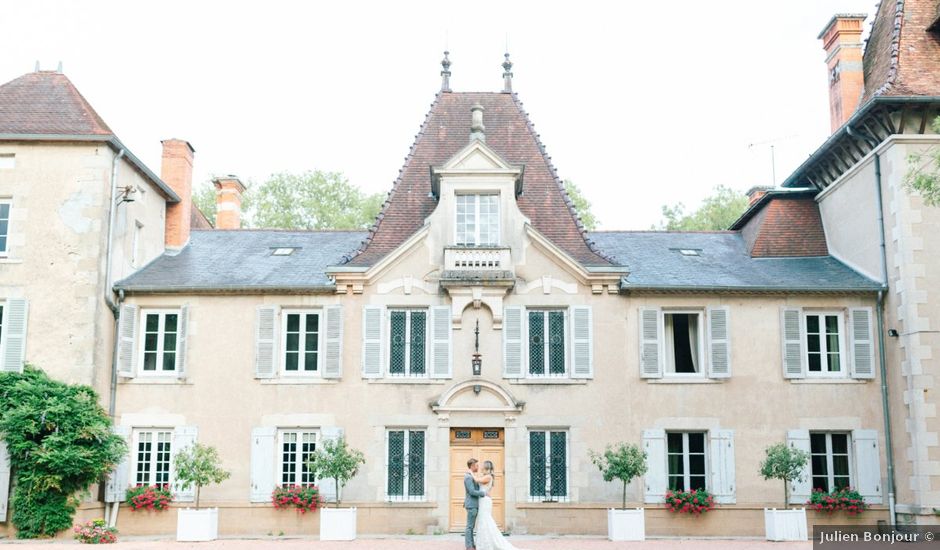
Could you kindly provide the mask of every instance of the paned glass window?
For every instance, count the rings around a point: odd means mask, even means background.
[[[842,324],[841,315],[834,313],[813,313],[805,315],[807,353],[808,369],[809,373],[830,374],[842,373],[841,348],[841,332]]]
[[[389,310],[389,373],[393,376],[423,376],[427,375],[426,368],[427,344],[426,340],[427,332],[427,310]]]
[[[706,437],[704,432],[669,432],[667,436],[668,486],[670,490],[688,491],[695,489],[706,489],[706,456],[705,447]]]
[[[6,201],[0,200],[0,255],[5,255],[8,250],[9,229],[11,205],[11,201]]]
[[[280,461],[279,459],[281,485],[294,485],[307,486],[315,484],[315,479],[305,464],[316,449],[318,432],[309,430],[283,430],[279,432]]]
[[[536,430],[529,432],[529,495],[531,500],[546,501],[563,501],[568,499],[567,442],[567,431]]]
[[[456,195],[456,246],[494,246],[499,244],[499,196],[494,194],[484,195],[468,195]]]
[[[566,372],[565,349],[565,312],[561,310],[528,310],[528,330],[529,374],[535,376],[564,376]]]
[[[284,359],[283,368],[286,374],[316,374],[319,370],[318,365],[320,342],[320,312],[302,311],[289,311],[284,313]]]
[[[387,432],[387,496],[389,500],[422,500],[425,496],[425,431],[419,430],[392,429]]]
[[[177,351],[179,316],[179,310],[143,310],[142,315],[143,340],[141,365],[143,374],[166,374],[176,372],[178,363]]]
[[[850,444],[849,435],[844,433],[810,432],[810,447],[812,487],[828,491],[851,486],[850,455]]]
[[[139,485],[170,485],[171,451],[173,432],[165,430],[140,430],[135,433],[134,466],[134,484]]]

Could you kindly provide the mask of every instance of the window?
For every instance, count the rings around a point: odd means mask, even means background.
[[[566,312],[562,310],[528,310],[528,337],[529,375],[538,377],[543,376],[565,376],[566,372],[565,333]]]
[[[272,253],[273,256],[287,256],[292,255],[295,249],[292,247],[280,247],[274,249]]]
[[[131,266],[136,268],[139,264],[140,242],[141,233],[144,225],[139,221],[135,221],[134,233],[133,235],[131,259]]]
[[[456,195],[456,246],[493,246],[499,243],[499,218],[498,195],[492,194],[488,195]]]
[[[387,487],[386,491],[388,500],[423,500],[425,496],[425,431],[419,430],[392,429],[387,432]]]
[[[11,169],[15,168],[15,154],[0,154],[0,169]]]
[[[281,430],[279,434],[279,445],[280,453],[278,478],[281,485],[294,485],[307,486],[315,484],[315,479],[307,468],[306,463],[311,454],[315,452],[318,439],[318,432],[310,430]]]
[[[845,433],[810,432],[810,447],[812,487],[827,491],[851,486],[849,434]]]
[[[841,339],[843,321],[841,314],[834,312],[814,312],[805,314],[806,341],[808,373],[824,376],[836,376],[844,374],[841,357]]]
[[[173,435],[173,430],[137,430],[134,435],[134,485],[169,485],[171,468],[171,450]]]
[[[665,365],[667,374],[700,374],[704,372],[702,365],[702,332],[701,313],[695,312],[667,312],[663,314],[665,346]]]
[[[545,431],[529,431],[529,449],[530,471],[529,492],[530,500],[541,501],[556,501],[568,499],[567,446],[567,431]]]
[[[9,229],[11,206],[11,202],[8,200],[0,200],[0,256],[6,255],[9,249]]]
[[[394,376],[425,376],[427,351],[426,341],[427,329],[427,310],[389,310],[389,375]]]
[[[164,375],[176,372],[178,364],[177,349],[180,310],[144,310],[142,314],[142,335],[143,345],[141,351],[141,374],[146,375]]]
[[[666,434],[667,440],[668,486],[669,490],[680,490],[684,491],[707,488],[706,480],[705,432],[671,432]]]
[[[5,319],[4,316],[4,310],[5,304],[2,302],[0,302],[0,349],[4,348],[3,347],[3,339],[5,335],[4,332],[4,328],[3,323]]]
[[[316,311],[288,311],[283,315],[284,331],[284,344],[283,369],[285,374],[310,375],[315,375],[319,373],[320,326],[320,314]]]

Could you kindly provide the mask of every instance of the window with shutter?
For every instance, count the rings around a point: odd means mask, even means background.
[[[2,317],[3,329],[2,339],[0,339],[0,371],[9,372],[22,372],[25,357],[28,314],[28,304],[26,299],[18,298],[10,298],[4,304]]]
[[[830,491],[853,486],[852,479],[849,434],[832,432],[810,432],[810,465],[812,488]]]
[[[852,356],[852,377],[866,379],[874,378],[874,353],[872,323],[872,308],[854,308],[850,310],[852,340],[851,344]]]
[[[567,441],[568,433],[564,431],[533,430],[529,432],[530,487],[529,491],[530,501],[568,501],[568,480]]]
[[[566,347],[565,332],[566,312],[562,310],[527,310],[528,342],[528,373],[530,377],[563,377],[567,375],[566,360]]]
[[[9,252],[10,215],[12,204],[10,200],[6,199],[4,200],[0,200],[0,257],[6,257]]]
[[[250,502],[270,502],[271,496],[276,484],[276,465],[275,456],[277,452],[276,447],[277,431],[276,427],[254,427],[251,434],[250,477],[251,488],[250,493]]]
[[[389,313],[389,359],[388,372],[390,376],[403,377],[413,376],[418,377],[427,376],[427,329],[428,319],[427,310],[391,309]]]
[[[385,315],[385,309],[381,306],[364,306],[363,311],[362,346],[362,377],[367,378],[381,378],[383,373],[382,354],[383,319]]]
[[[321,324],[321,312],[317,310],[282,310],[282,316],[282,374],[286,376],[320,376],[321,340],[322,333]]]
[[[278,430],[278,484],[286,486],[290,485],[307,486],[315,485],[316,481],[314,477],[307,467],[307,461],[316,450],[319,435],[317,431],[309,429]]]
[[[524,308],[515,306],[504,307],[503,342],[503,377],[508,378],[524,378],[523,361],[523,342]]]
[[[781,331],[783,372],[784,378],[791,379],[805,377],[805,357],[803,353],[803,330],[802,311],[798,308],[782,308],[781,313]]]
[[[571,377],[576,378],[593,378],[593,326],[592,309],[588,306],[576,306],[571,308],[572,316],[572,362]]]
[[[672,376],[690,376],[703,375],[705,371],[704,362],[702,313],[697,311],[668,311],[663,313],[663,334],[664,344],[662,348],[664,352],[665,374]]]
[[[326,326],[325,335],[325,354],[322,372],[322,377],[335,379],[340,378],[342,373],[343,312],[342,306],[337,305],[325,307]]]
[[[143,429],[134,431],[133,436],[132,455],[133,459],[132,464],[133,479],[135,485],[148,485],[169,486],[172,482],[171,463],[172,453],[177,452],[173,448],[173,429]]]
[[[273,378],[276,373],[277,355],[276,351],[277,319],[278,310],[277,306],[270,306],[266,305],[258,307],[256,311],[255,338],[255,378]]]
[[[729,317],[729,307],[722,307],[708,308],[709,344],[709,376],[713,378],[727,378],[731,376],[731,351]]]
[[[663,366],[660,336],[661,330],[660,325],[661,321],[659,309],[653,308],[640,308],[638,324],[639,330],[640,374],[642,378],[660,378],[663,374]]]
[[[816,377],[840,377],[845,376],[846,370],[844,366],[843,339],[844,330],[843,325],[843,315],[838,312],[823,312],[813,311],[804,313],[804,320],[806,352],[807,376]]]
[[[425,500],[425,434],[424,430],[391,429],[386,432],[387,460],[387,473],[386,498],[390,501],[408,501]]]
[[[706,480],[707,479],[705,432],[667,432],[666,437],[668,477],[668,488],[672,490],[685,491],[708,488]]]
[[[168,309],[162,310],[146,309],[141,311],[140,346],[139,357],[137,362],[139,366],[137,374],[141,376],[159,376],[176,375],[179,367],[179,355],[178,350],[181,313],[180,309]]]

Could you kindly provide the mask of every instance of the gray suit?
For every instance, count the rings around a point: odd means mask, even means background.
[[[479,498],[485,496],[484,492],[480,490],[479,485],[474,479],[471,473],[467,472],[464,478],[465,494],[466,492],[464,507],[467,511],[467,517],[465,533],[465,548],[471,548],[475,547],[473,533],[478,511],[479,503]]]

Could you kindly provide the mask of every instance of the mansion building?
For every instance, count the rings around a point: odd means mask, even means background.
[[[765,447],[782,442],[811,453],[803,480],[790,485],[789,504],[805,504],[812,490],[852,486],[872,505],[865,518],[935,524],[940,504],[940,424],[934,387],[940,351],[940,213],[903,186],[909,154],[940,145],[930,123],[940,112],[940,24],[937,0],[881,0],[867,44],[861,42],[863,15],[837,15],[820,34],[827,52],[833,134],[780,188],[752,190],[749,209],[726,232],[585,231],[516,92],[507,53],[502,92],[452,92],[446,55],[441,86],[374,225],[369,231],[307,231],[240,229],[241,180],[233,176],[215,178],[218,214],[214,228],[191,202],[194,147],[184,140],[165,139],[159,177],[128,150],[63,73],[31,72],[0,87],[0,369],[16,372],[31,363],[58,379],[95,386],[131,452],[80,510],[81,517],[100,517],[135,484],[174,484],[173,454],[196,441],[216,446],[232,478],[202,491],[202,501],[218,508],[222,535],[315,534],[319,522],[272,508],[271,492],[281,484],[317,484],[327,499],[336,499],[336,486],[307,474],[304,460],[322,441],[344,437],[367,461],[343,491],[342,502],[358,508],[360,533],[433,533],[464,529],[462,476],[469,456],[495,462],[494,515],[512,533],[603,533],[607,508],[620,504],[620,487],[604,481],[588,453],[621,442],[638,443],[647,454],[648,473],[627,487],[629,506],[645,506],[649,535],[760,535],[764,507],[784,507],[780,483],[759,476]],[[667,490],[707,488],[719,506],[694,521],[670,515],[662,504]],[[166,534],[174,530],[175,514],[123,514],[116,520],[123,534]],[[13,532],[7,507],[11,473],[0,466],[0,534]],[[840,518],[809,513],[811,523],[839,523]],[[194,498],[191,492],[175,490],[181,506]]]

